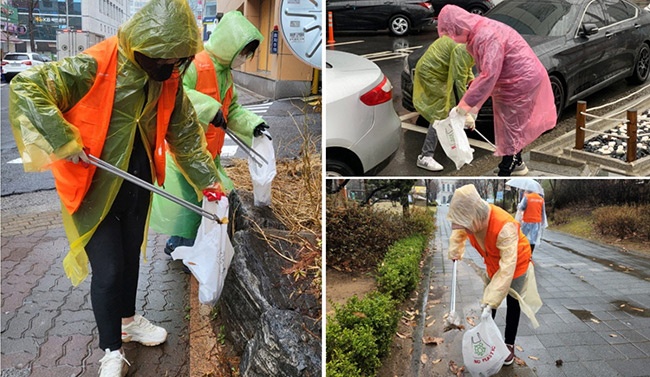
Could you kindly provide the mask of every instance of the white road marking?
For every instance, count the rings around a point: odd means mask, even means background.
[[[363,43],[365,41],[363,40],[359,40],[355,41],[351,41],[338,43],[331,44],[327,44],[326,47],[339,46],[353,44]]]

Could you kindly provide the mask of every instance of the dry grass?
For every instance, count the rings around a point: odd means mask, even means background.
[[[310,135],[306,124],[300,125],[294,120],[302,139],[300,154],[294,159],[282,159],[276,161],[276,174],[272,186],[272,200],[271,209],[280,222],[288,229],[290,234],[289,238],[281,238],[298,246],[299,254],[290,268],[285,269],[283,273],[290,275],[296,280],[310,276],[312,279],[310,293],[319,298],[321,294],[322,272],[322,231],[321,227],[322,221],[322,160],[315,143],[320,140],[314,140]],[[232,159],[232,166],[226,168],[227,173],[238,189],[252,192],[253,188],[247,161],[243,159]],[[276,235],[266,233],[259,227],[257,230],[268,240],[273,239],[281,239]]]

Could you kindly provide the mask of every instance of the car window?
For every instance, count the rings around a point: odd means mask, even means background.
[[[582,23],[584,24],[588,23],[595,24],[597,27],[602,28],[608,24],[607,19],[601,6],[599,2],[592,2],[587,8],[584,15]]]
[[[624,1],[612,0],[606,0],[604,3],[606,11],[610,17],[612,23],[616,23],[622,21],[632,18],[636,17],[636,8],[629,4]]]
[[[578,9],[565,1],[543,2],[507,1],[494,8],[488,13],[487,17],[504,23],[512,27],[521,35],[558,36],[564,36],[568,34],[578,14]]]
[[[34,60],[39,61],[43,61],[42,57],[38,54],[32,54],[33,61]]]
[[[29,56],[25,54],[13,54],[9,55],[9,54],[5,56],[4,60],[15,61],[20,61],[29,60]]]

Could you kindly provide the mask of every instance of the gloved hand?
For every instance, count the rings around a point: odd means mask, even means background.
[[[454,116],[459,117],[457,116],[465,117],[465,121],[464,128],[468,129],[473,131],[475,128],[475,122],[477,115],[468,112],[462,108],[461,108],[457,106],[450,110],[449,115],[450,117]]]
[[[492,309],[489,305],[485,304],[482,304],[481,306],[482,310],[481,319],[482,321],[488,319],[488,317],[490,317],[492,313]]]
[[[272,138],[267,130],[269,129],[269,127],[266,123],[262,123],[255,127],[253,134],[256,138],[257,137],[264,135],[270,140],[272,140]]]
[[[210,201],[217,201],[219,200],[226,195],[223,191],[221,186],[220,183],[216,182],[211,185],[207,187],[203,190],[203,194],[209,202]]]
[[[225,118],[221,109],[219,109],[213,120],[211,122],[214,126],[223,128],[225,131],[227,128],[227,123]]]
[[[77,165],[80,161],[84,167],[90,164],[90,161],[88,157],[84,151],[83,150],[79,152],[71,155],[65,158],[66,160],[71,162]]]

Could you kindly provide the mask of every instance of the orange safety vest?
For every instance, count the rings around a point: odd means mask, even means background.
[[[100,158],[102,152],[109,126],[112,113],[117,77],[118,37],[112,37],[91,47],[83,52],[95,58],[97,65],[97,71],[94,83],[87,94],[67,112],[63,114],[64,119],[78,128],[86,152]],[[75,164],[66,160],[58,160],[50,165],[55,181],[57,191],[64,205],[70,214],[75,213],[89,189],[96,169],[95,165],[85,166],[81,163]],[[165,148],[164,141],[171,115],[173,111],[179,83],[179,76],[176,71],[170,79],[166,80],[163,84],[162,92],[158,100],[156,147],[153,156],[157,182],[162,186],[165,178]]]
[[[197,71],[196,90],[213,98],[222,104],[221,110],[227,122],[229,108],[232,101],[233,89],[232,83],[226,93],[224,100],[222,101],[218,84],[216,72],[208,51],[204,50],[196,55],[195,54],[194,63]],[[225,135],[225,130],[210,124],[206,133],[206,138],[209,151],[215,159],[220,154],[224,143]]]
[[[472,245],[479,253],[484,258],[488,275],[491,279],[499,268],[500,252],[496,246],[498,234],[507,223],[514,223],[517,227],[519,236],[516,267],[513,279],[520,277],[527,271],[529,263],[531,259],[531,251],[529,242],[522,232],[518,223],[504,210],[494,205],[490,204],[491,209],[484,243],[486,250],[484,251],[478,243],[474,235],[468,233],[468,237]]]
[[[544,199],[539,195],[535,193],[531,193],[525,195],[527,199],[527,203],[526,208],[523,213],[522,221],[529,223],[542,223],[543,213]]]

